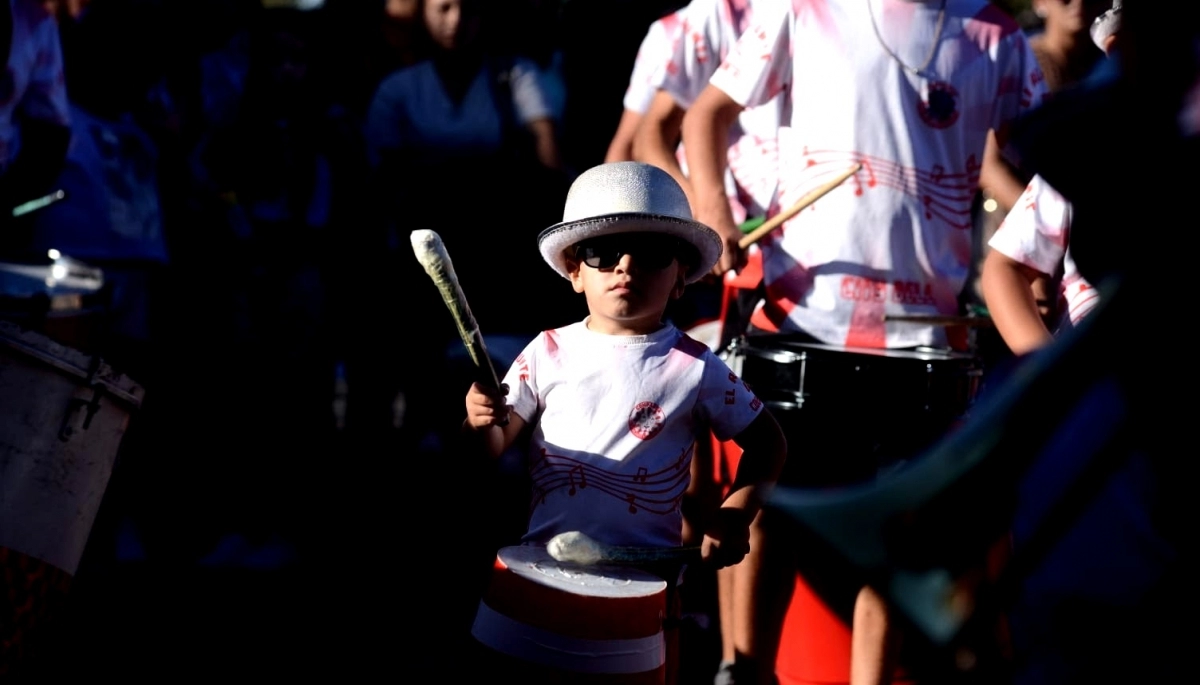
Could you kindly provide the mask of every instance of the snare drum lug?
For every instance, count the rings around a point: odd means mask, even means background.
[[[75,398],[71,399],[62,421],[58,435],[59,439],[64,442],[68,441],[73,435],[75,431],[72,425],[72,419],[81,408],[86,410],[82,424],[82,430],[88,430],[94,418],[100,407],[100,398],[103,392],[98,388],[93,388],[93,394],[90,400]]]
[[[58,433],[59,440],[64,442],[69,441],[75,431],[72,425],[73,416],[81,409],[87,409],[82,422],[82,429],[87,431],[100,407],[100,398],[104,391],[101,383],[95,382],[95,376],[100,366],[100,358],[94,354],[89,364],[87,383],[93,392],[90,400],[76,398],[70,399]]]
[[[97,387],[93,389],[93,395],[91,401],[85,404],[87,410],[83,425],[84,430],[89,429],[93,419],[100,407],[100,398],[103,392]]]
[[[85,400],[74,398],[69,401],[67,410],[63,417],[58,434],[60,441],[67,443],[74,433],[74,429],[72,425],[72,419],[78,410],[88,404]]]

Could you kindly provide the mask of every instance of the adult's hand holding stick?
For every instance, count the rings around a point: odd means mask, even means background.
[[[760,226],[744,236],[739,241],[739,247],[744,250],[774,230],[841,184],[863,168],[863,164],[859,161],[833,179],[810,192],[788,209],[770,218]]]
[[[434,230],[422,229],[410,232],[410,241],[416,258],[437,287],[456,324],[461,338],[475,366],[484,373],[483,381],[499,391],[501,384],[494,368],[479,328],[460,285],[451,260],[440,236]],[[501,420],[500,425],[507,425],[507,418]]]

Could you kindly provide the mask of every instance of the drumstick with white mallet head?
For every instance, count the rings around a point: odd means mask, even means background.
[[[810,192],[786,210],[770,218],[757,228],[743,236],[739,241],[739,247],[744,250],[771,232],[828,193],[846,181],[863,167],[862,163],[858,162],[834,178]]]
[[[606,564],[626,564],[633,565],[676,562],[698,562],[701,558],[701,550],[700,546],[659,547],[615,546],[601,543],[578,531],[570,531],[556,535],[547,543],[547,551],[556,561],[583,565]]]
[[[485,342],[459,282],[450,257],[440,236],[433,230],[422,229],[411,231],[410,240],[416,258],[437,287],[456,324],[461,338],[475,366],[484,373],[483,381],[496,390],[501,390],[501,384],[486,348]],[[508,425],[506,417],[498,421],[499,425]]]

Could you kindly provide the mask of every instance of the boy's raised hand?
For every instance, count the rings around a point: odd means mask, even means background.
[[[508,390],[507,384],[502,384],[499,391],[487,387],[475,381],[468,391],[465,402],[467,415],[467,425],[473,430],[481,430],[491,426],[502,426],[501,421],[509,415],[509,408],[506,401]]]

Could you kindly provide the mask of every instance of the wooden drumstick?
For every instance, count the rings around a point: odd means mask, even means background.
[[[835,178],[810,192],[788,209],[770,218],[760,226],[744,236],[739,241],[739,247],[744,250],[759,240],[834,189],[862,169],[863,165],[859,161]]]
[[[487,352],[483,337],[460,285],[451,260],[440,236],[434,230],[422,229],[411,231],[410,240],[416,258],[436,285],[452,315],[462,340],[475,366],[485,373],[484,381],[498,391],[501,384]],[[506,426],[507,417],[499,423]]]
[[[596,541],[579,531],[570,531],[553,536],[547,545],[547,551],[556,561],[586,565],[607,563],[622,564],[639,564],[700,561],[702,549],[698,546],[668,547],[641,547],[608,545]]]

